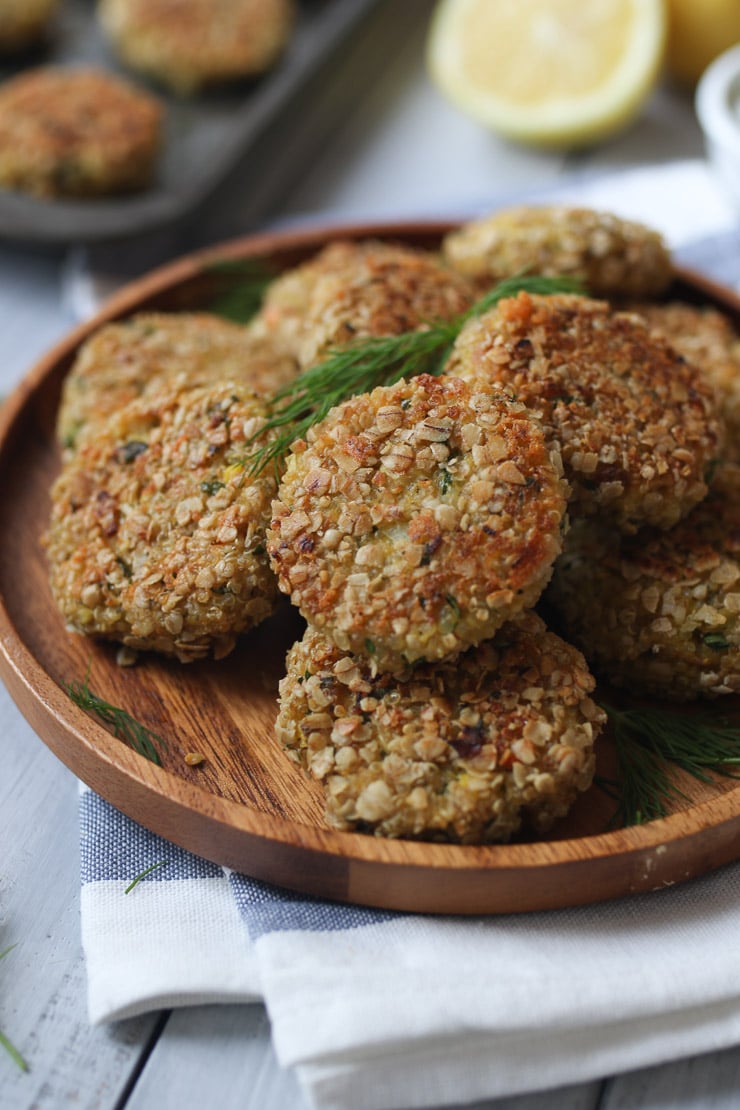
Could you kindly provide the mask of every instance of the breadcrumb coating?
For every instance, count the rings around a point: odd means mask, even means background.
[[[607,528],[592,522],[578,523],[567,536],[565,552],[557,562],[548,597],[559,614],[563,632],[581,647],[589,661],[615,685],[676,701],[740,693],[740,466],[725,463],[715,474],[709,496],[672,530],[665,532],[648,531],[621,538]]]
[[[180,94],[191,94],[210,84],[241,79],[264,72],[276,63],[290,37],[294,19],[293,0],[101,0],[98,9],[99,22],[122,60],[134,69],[150,76]]]
[[[377,673],[371,662],[344,653],[312,628],[288,653],[285,678],[281,682],[277,734],[287,753],[325,786],[327,821],[340,829],[356,829],[390,837],[418,837],[471,843],[506,841],[524,825],[542,833],[567,812],[579,794],[591,784],[594,766],[593,746],[606,718],[590,697],[595,685],[581,654],[552,633],[531,611],[502,627],[495,637],[451,661],[416,666],[396,675]]]
[[[677,301],[656,304],[640,302],[629,307],[646,320],[651,329],[668,341],[682,356],[700,371],[714,389],[718,406],[727,426],[726,454],[736,461],[740,461],[740,338],[730,318],[719,310],[706,306],[697,306]]]
[[[148,186],[162,142],[162,108],[156,99],[119,78],[93,68],[70,69],[43,66],[20,74],[0,86],[0,186],[47,198],[92,196],[133,191]]]
[[[271,340],[252,328],[244,327],[207,313],[140,313],[128,319],[102,326],[83,344],[64,383],[57,423],[58,440],[67,448],[73,448],[82,435],[95,435],[101,424],[125,405],[145,393],[176,382],[183,387],[238,381],[258,393],[271,393],[297,373],[295,361],[275,349]]]
[[[442,249],[444,259],[448,264],[484,286],[525,272],[550,276],[570,276],[582,280],[588,292],[595,296],[616,296],[649,297],[661,293],[671,282],[673,271],[670,255],[659,233],[641,224],[622,219],[611,213],[565,206],[517,206],[467,223],[446,237]]]
[[[535,603],[550,577],[552,562],[560,551],[568,489],[561,476],[559,455],[547,448],[542,432],[524,408],[486,388],[424,375],[344,401],[294,446],[273,509],[267,548],[280,585],[310,623],[324,631],[341,649],[372,656],[379,668],[394,669],[416,659],[443,659],[487,638],[506,620]]]
[[[614,312],[606,302],[570,295],[541,296],[521,293],[467,323],[457,338],[445,372],[469,380],[482,380],[509,391],[541,421],[549,441],[561,451],[565,473],[573,488],[572,516],[606,514],[626,533],[646,524],[668,529],[707,494],[705,475],[719,453],[723,429],[712,392],[700,374],[633,314]]]
[[[52,516],[46,540],[52,592],[71,630],[119,641],[131,648],[164,652],[186,662],[212,653],[218,658],[230,652],[237,636],[270,615],[278,591],[267,561],[264,535],[277,482],[271,469],[254,479],[247,476],[239,460],[245,455],[245,441],[264,424],[264,402],[237,383],[186,390],[174,388],[134,401],[113,416],[69,458],[52,490]]]
[[[465,312],[474,300],[474,290],[467,280],[441,264],[431,252],[374,240],[355,242],[341,241],[331,244],[305,263],[281,275],[268,289],[261,314],[266,327],[278,338],[281,346],[294,353],[303,369],[315,364],[330,350],[345,346],[358,338],[391,336],[428,327],[430,323],[450,320]]]

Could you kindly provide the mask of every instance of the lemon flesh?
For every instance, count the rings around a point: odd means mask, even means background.
[[[661,68],[666,32],[664,0],[441,0],[434,14],[428,35],[427,58],[429,73],[442,92],[474,118],[510,138],[547,146],[581,145],[601,139],[626,126],[636,116],[652,88]]]

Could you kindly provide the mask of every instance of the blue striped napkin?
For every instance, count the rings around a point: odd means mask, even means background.
[[[287,892],[199,859],[135,824],[85,787],[80,797],[82,934],[88,973],[89,1011],[93,1022],[111,1021],[151,1009],[214,1002],[265,1001],[280,1062],[295,1067],[311,1102],[324,1110],[380,1110],[384,1108],[437,1106],[560,1086],[740,1042],[740,864],[677,888],[597,906],[528,915],[481,918],[425,917],[334,904]],[[736,229],[679,245],[678,259],[731,285],[740,285],[740,232]],[[155,867],[127,894],[131,879],[156,863]],[[607,207],[608,199],[591,196],[584,202]]]

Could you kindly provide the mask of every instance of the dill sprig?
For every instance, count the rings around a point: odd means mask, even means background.
[[[248,324],[261,307],[267,288],[277,275],[275,268],[264,259],[256,258],[245,259],[221,259],[208,264],[204,269],[210,274],[214,274],[221,278],[224,286],[210,303],[210,310],[215,314],[240,324]]]
[[[617,801],[617,809],[612,820],[612,825],[625,826],[640,824],[667,816],[672,805],[689,799],[671,778],[671,768],[679,768],[701,782],[712,783],[712,772],[733,778],[740,777],[732,768],[740,768],[740,728],[725,717],[709,711],[683,713],[664,709],[619,709],[603,703],[602,708],[607,712],[615,743],[617,760],[617,782],[599,779],[599,785]]]
[[[251,476],[259,473],[271,462],[277,462],[285,456],[294,441],[304,437],[311,426],[321,421],[334,406],[351,397],[425,373],[437,376],[442,372],[451,346],[465,323],[471,318],[491,309],[503,299],[524,291],[536,294],[572,293],[584,291],[580,282],[570,278],[550,278],[538,276],[521,276],[504,280],[487,292],[467,311],[450,321],[435,321],[424,329],[386,337],[359,338],[343,347],[330,350],[322,361],[304,371],[274,394],[268,405],[269,412],[267,422],[247,443],[248,448],[270,431],[280,432],[271,442],[261,443],[243,463]]]
[[[97,716],[112,732],[114,736],[120,739],[139,754],[161,767],[161,760],[157,746],[167,749],[166,741],[158,734],[139,722],[127,711],[106,701],[90,690],[87,676],[83,682],[73,682],[63,686],[71,699],[78,707]]]
[[[23,1071],[28,1071],[29,1067],[25,1059],[8,1038],[0,1030],[0,1044],[10,1056],[19,1068]],[[11,951],[17,946],[13,944],[0,951],[0,961]]]
[[[138,874],[129,884],[124,890],[124,894],[128,894],[145,878],[154,871],[165,866],[167,861],[160,861],[151,865]]]

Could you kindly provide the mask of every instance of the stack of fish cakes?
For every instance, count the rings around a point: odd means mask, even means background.
[[[592,782],[595,741],[605,723],[587,661],[617,681],[585,632],[578,611],[589,607],[583,574],[602,587],[575,545],[597,529],[620,551],[652,534],[668,544],[702,511],[723,528],[707,479],[726,450],[733,401],[735,348],[717,354],[719,325],[704,343],[716,356],[704,371],[681,353],[676,319],[647,319],[671,276],[670,259],[655,233],[609,216],[558,209],[532,213],[532,225],[542,227],[531,266],[597,276],[600,300],[568,294],[512,296],[462,326],[440,377],[424,374],[348,398],[294,443],[276,478],[271,467],[253,478],[244,462],[270,408],[245,385],[255,377],[267,395],[345,345],[465,319],[480,290],[527,266],[526,241],[493,260],[489,247],[457,270],[452,236],[439,255],[384,242],[335,243],[273,283],[255,320],[232,340],[218,327],[138,319],[92,339],[68,381],[59,421],[68,456],[57,488],[49,543],[54,591],[69,623],[79,631],[190,659],[227,652],[240,632],[268,614],[280,589],[308,621],[305,637],[288,652],[275,731],[288,754],[325,787],[327,821],[339,828],[468,843],[507,840],[522,829],[545,832]],[[203,522],[228,540],[226,564],[241,568],[236,578],[198,544]],[[194,468],[190,489],[180,488],[168,468],[181,460],[183,437]],[[534,610],[543,595],[558,611],[558,636]],[[79,572],[80,524],[99,529]],[[732,669],[701,683],[703,692],[732,687]],[[701,587],[728,575],[726,550]],[[474,224],[460,230],[468,256],[476,254]],[[259,562],[259,575],[239,562],[245,550]],[[158,607],[170,613],[169,624],[150,620]],[[489,246],[495,217],[481,223]],[[98,426],[92,416],[106,404],[110,411]]]

